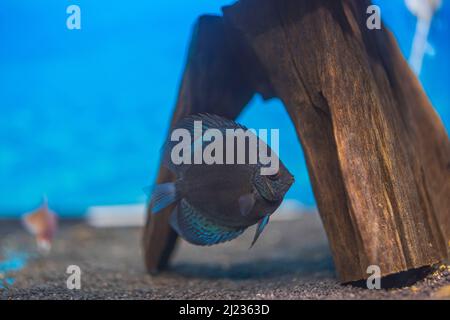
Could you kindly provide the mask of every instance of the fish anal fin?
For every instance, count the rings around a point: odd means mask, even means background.
[[[201,213],[195,208],[189,204],[187,200],[182,199],[179,204],[178,209],[172,215],[170,222],[173,229],[184,239],[192,244],[204,246],[209,246],[224,242],[229,241],[237,237],[244,232],[245,228],[235,228],[219,225]]]

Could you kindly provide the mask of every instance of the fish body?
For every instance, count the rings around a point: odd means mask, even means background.
[[[176,174],[177,178],[175,182],[158,185],[154,188],[151,201],[152,212],[156,214],[169,205],[173,203],[177,204],[171,215],[170,223],[180,236],[191,243],[199,245],[211,245],[231,240],[243,233],[250,225],[258,224],[253,244],[267,224],[270,216],[280,205],[286,193],[294,181],[293,177],[280,160],[278,172],[271,175],[261,175],[261,169],[264,165],[260,162],[240,164],[234,163],[220,163],[208,164],[204,163],[175,165],[170,156],[175,143],[168,139],[163,150],[163,163]],[[191,143],[191,152],[196,153],[199,140],[198,133],[194,133],[193,122],[202,120],[203,130],[216,129],[226,135],[228,129],[248,129],[233,121],[214,115],[207,115],[195,115],[189,116],[176,125],[173,129],[182,128],[189,130],[195,138]],[[245,151],[247,160],[252,152],[247,144]],[[227,151],[225,142],[223,152],[225,159]],[[235,160],[237,160],[237,146],[234,150]],[[256,137],[258,143],[264,143]],[[271,154],[270,148],[266,146]]]
[[[182,197],[194,207],[203,212],[210,218],[225,226],[234,227],[246,227],[256,223],[264,216],[270,212],[269,208],[264,208],[263,200],[255,190],[253,182],[253,169],[244,165],[201,165],[192,165],[185,173],[182,179],[176,181],[176,185]],[[239,202],[240,196],[250,194],[254,194],[255,198],[255,204],[245,216],[241,212]],[[280,205],[276,202],[271,204],[275,209]]]

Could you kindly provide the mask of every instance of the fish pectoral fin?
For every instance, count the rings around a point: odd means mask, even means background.
[[[254,238],[250,247],[251,249],[261,234],[268,223],[269,221],[269,215],[267,215],[261,219],[258,223]]]
[[[151,212],[155,214],[167,207],[178,200],[177,198],[177,194],[175,186],[175,183],[162,183],[164,184],[159,184],[154,187],[151,193],[151,198],[150,202]],[[148,193],[148,189],[144,188],[144,192]]]
[[[250,213],[253,208],[256,201],[255,196],[253,193],[249,193],[242,196],[238,199],[239,204],[240,212],[242,216],[246,216]]]

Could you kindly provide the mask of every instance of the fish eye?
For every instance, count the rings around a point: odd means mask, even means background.
[[[279,178],[280,176],[280,171],[278,170],[275,174],[266,176],[271,180],[275,180]]]

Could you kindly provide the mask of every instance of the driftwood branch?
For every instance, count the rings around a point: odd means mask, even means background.
[[[447,243],[450,239],[450,143],[444,128],[419,83],[402,56],[392,35],[384,26],[381,30],[367,30],[366,23],[368,1],[352,0],[242,0],[225,8],[223,17],[201,17],[196,27],[173,121],[191,113],[210,111],[233,119],[238,115],[254,93],[260,93],[266,98],[276,96],[282,100],[295,126],[305,153],[309,172],[320,213],[329,241],[338,274],[343,283],[367,278],[368,265],[379,265],[383,276],[438,263],[447,257]],[[147,267],[151,272],[165,266],[176,238],[167,221],[170,208],[160,216],[149,216],[144,239]],[[163,182],[173,178],[161,167],[158,182]]]

